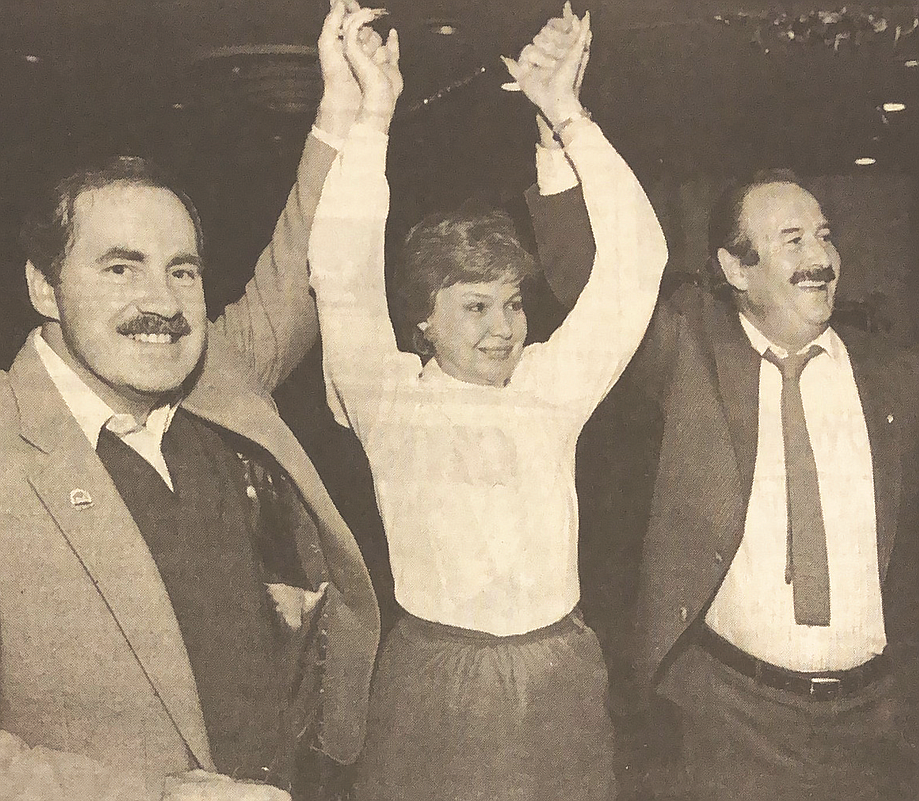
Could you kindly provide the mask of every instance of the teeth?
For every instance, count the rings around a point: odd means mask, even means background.
[[[799,286],[807,288],[821,288],[825,286],[825,282],[819,281],[799,281]]]
[[[172,336],[169,334],[149,334],[142,333],[138,334],[132,334],[128,337],[136,341],[151,344],[170,344],[172,341]]]

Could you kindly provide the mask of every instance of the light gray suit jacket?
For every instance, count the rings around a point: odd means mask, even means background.
[[[159,798],[164,776],[192,768],[214,769],[194,678],[172,606],[149,550],[107,473],[48,376],[31,341],[23,347],[9,373],[0,376],[0,730],[0,779],[0,787],[34,786],[37,798]],[[318,326],[306,261],[310,225],[334,151],[311,137],[307,140],[294,189],[243,297],[210,326],[206,353],[195,382],[182,404],[190,412],[263,446],[290,476],[315,517],[331,583],[323,614],[329,640],[323,673],[320,742],[324,752],[340,762],[354,761],[362,745],[369,681],[379,637],[378,611],[371,583],[354,538],[333,505],[308,457],[278,415],[270,394],[314,345]],[[9,733],[31,746],[27,752]]]

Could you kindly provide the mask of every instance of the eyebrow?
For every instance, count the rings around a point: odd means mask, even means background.
[[[146,261],[144,254],[139,251],[121,247],[113,247],[102,254],[97,260],[98,263],[103,263],[112,260],[125,260],[129,261],[142,262]]]
[[[167,266],[167,269],[180,265],[186,265],[190,264],[196,266],[199,270],[203,268],[203,259],[196,254],[188,253],[180,254],[174,257]]]
[[[793,226],[787,228],[781,229],[780,233],[783,235],[800,232],[804,230],[804,226]],[[829,224],[827,220],[823,220],[816,226],[816,230],[829,229]]]
[[[142,252],[128,248],[120,247],[113,247],[102,254],[97,260],[99,264],[114,260],[122,260],[142,263],[147,261],[146,257]],[[189,253],[183,253],[173,257],[167,265],[167,269],[180,265],[186,264],[190,264],[194,265],[200,269],[203,269],[203,260],[197,254]]]

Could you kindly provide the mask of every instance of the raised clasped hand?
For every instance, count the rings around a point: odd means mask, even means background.
[[[395,111],[395,106],[403,87],[403,80],[399,68],[399,45],[397,32],[391,29],[386,40],[371,55],[361,42],[362,28],[379,15],[375,9],[361,9],[346,18],[342,27],[344,55],[362,91],[362,100],[357,120],[373,126],[386,133]]]
[[[323,80],[323,95],[319,109],[318,126],[330,134],[345,137],[356,118],[361,105],[362,95],[360,86],[344,54],[343,27],[345,22],[356,14],[363,11],[356,0],[331,0],[330,11],[326,17],[318,41],[318,51]],[[357,39],[359,47],[371,59],[382,44],[382,39],[371,27],[364,25],[358,31]],[[381,9],[367,10],[372,19],[385,13]]]
[[[554,126],[581,112],[579,96],[582,79],[588,59],[591,37],[589,11],[580,19],[572,12],[570,4],[566,3],[562,16],[549,20],[533,41],[524,48],[516,60],[503,57],[505,65],[519,88],[537,107],[550,125]]]

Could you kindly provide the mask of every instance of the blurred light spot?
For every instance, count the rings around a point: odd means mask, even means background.
[[[887,102],[882,105],[883,111],[889,113],[901,112],[906,109],[906,105],[901,102]]]
[[[870,166],[876,164],[876,159],[872,157],[860,157],[855,160],[854,163],[859,166]]]

